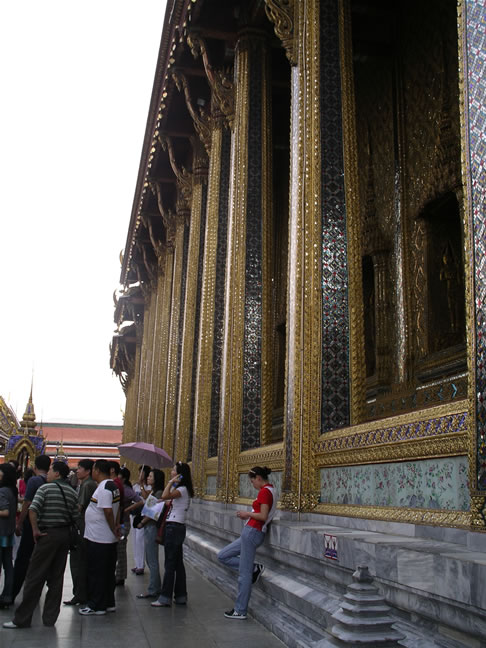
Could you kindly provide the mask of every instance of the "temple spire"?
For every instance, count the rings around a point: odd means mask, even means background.
[[[32,378],[31,387],[29,399],[22,419],[21,426],[25,433],[35,432],[36,424],[36,417],[33,402],[33,376]]]

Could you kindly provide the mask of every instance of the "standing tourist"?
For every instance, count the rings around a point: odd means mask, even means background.
[[[159,546],[156,541],[157,529],[155,521],[145,516],[139,526],[139,528],[143,528],[144,534],[145,559],[149,570],[150,576],[148,588],[146,593],[138,594],[136,598],[157,598],[161,589],[161,583],[159,561]],[[160,469],[151,470],[147,479],[147,485],[152,490],[148,493],[152,495],[159,500],[164,492],[165,475]],[[144,491],[147,492],[144,488],[141,495],[144,496]]]
[[[254,562],[256,550],[263,543],[268,525],[271,521],[275,514],[277,501],[275,495],[274,487],[268,482],[268,476],[271,472],[270,468],[256,466],[250,470],[248,474],[253,487],[258,490],[258,497],[253,503],[251,512],[239,510],[236,514],[238,518],[246,521],[240,537],[219,552],[218,558],[221,563],[239,572],[238,581],[238,591],[234,609],[225,612],[225,617],[232,619],[247,619],[247,608],[251,593],[252,584],[256,583],[263,572],[264,568],[262,564]]]
[[[0,464],[0,573],[3,566],[4,574],[4,585],[2,593],[0,597],[0,608],[7,608],[12,602],[13,578],[13,569],[12,556],[15,539],[16,516],[17,510],[17,489],[16,485],[17,477],[15,469],[11,464]]]
[[[145,560],[144,537],[144,532],[143,528],[138,528],[138,524],[136,521],[137,515],[141,512],[137,510],[143,508],[143,501],[141,501],[139,506],[132,506],[130,511],[133,517],[133,523],[134,531],[133,544],[134,566],[131,571],[137,575],[144,575]],[[139,482],[133,485],[134,492],[144,499],[150,494],[150,488],[147,483],[147,479],[150,472],[150,467],[144,465],[139,468]]]
[[[110,479],[110,465],[108,461],[99,459],[95,463],[92,470],[92,477],[98,485],[86,510],[85,517],[85,532],[87,564],[88,596],[87,606],[79,609],[79,613],[84,616],[97,615],[103,615],[107,612],[115,612],[115,583],[116,551],[119,534],[119,520],[120,498],[119,490],[114,481]]]
[[[121,536],[118,543],[117,552],[117,560],[115,578],[116,576],[116,586],[123,586],[127,576],[127,546],[128,536],[130,532],[130,507],[141,501],[140,495],[135,492],[130,481],[130,470],[125,467],[120,470],[120,475],[123,485],[122,505],[120,517],[121,523]]]
[[[42,617],[45,626],[53,626],[58,618],[61,602],[64,574],[70,542],[70,528],[71,520],[77,518],[77,497],[75,492],[66,480],[69,473],[69,467],[62,461],[55,461],[48,471],[47,483],[38,489],[31,504],[29,512],[35,546],[29,565],[24,586],[22,602],[15,612],[13,621],[4,623],[3,627],[12,629],[26,627],[30,627],[33,613],[40,600],[44,584],[48,585]]]
[[[87,570],[86,543],[84,539],[85,523],[85,513],[93,494],[97,487],[97,483],[93,479],[91,474],[94,463],[91,459],[83,459],[79,461],[76,474],[79,485],[78,500],[78,505],[79,513],[78,524],[82,538],[77,548],[70,550],[70,567],[73,584],[73,598],[64,602],[65,605],[71,605],[86,604],[87,598]]]
[[[26,490],[19,518],[18,517],[15,534],[22,537],[18,548],[14,566],[13,600],[14,600],[22,588],[29,564],[30,559],[34,549],[34,540],[28,510],[39,487],[45,484],[47,480],[47,475],[51,462],[50,456],[45,455],[41,455],[35,458],[34,476],[29,479]]]
[[[186,574],[183,559],[183,544],[186,534],[186,527],[185,523],[187,511],[190,505],[190,498],[194,496],[190,467],[187,463],[177,462],[171,472],[171,478],[162,494],[161,499],[165,500],[167,506],[171,507],[166,519],[164,548],[165,552],[165,569],[161,593],[157,601],[152,603],[152,607],[171,607],[173,597],[177,605],[185,605],[187,601]]]

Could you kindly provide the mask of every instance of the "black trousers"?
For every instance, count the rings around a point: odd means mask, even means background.
[[[34,542],[31,524],[23,524],[21,539],[18,549],[14,565],[14,574],[12,596],[14,600],[20,591],[23,585],[35,544]]]
[[[183,544],[186,534],[186,526],[182,524],[169,523],[166,524],[165,531],[164,553],[165,555],[165,569],[160,599],[170,604],[173,596],[177,599],[183,599],[187,596],[186,581],[186,574],[183,559]]]
[[[88,597],[87,606],[96,611],[105,610],[109,607],[115,607],[115,574],[117,554],[117,543],[106,544],[98,543],[85,539],[86,547],[88,592]]]
[[[75,549],[70,549],[70,567],[73,584],[73,598],[77,599],[78,602],[85,603],[88,599],[87,570],[86,543],[85,539],[83,538],[79,546]]]

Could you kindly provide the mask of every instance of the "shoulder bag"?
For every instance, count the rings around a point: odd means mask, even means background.
[[[172,508],[172,500],[170,500],[170,503],[166,503],[162,512],[158,519],[156,524],[157,528],[156,542],[160,545],[164,545],[165,541],[165,529],[168,516]]]

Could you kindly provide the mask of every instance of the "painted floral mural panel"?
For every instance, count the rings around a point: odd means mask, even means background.
[[[341,504],[386,506],[454,510],[469,510],[468,457],[453,457],[451,458],[423,460],[411,462],[377,464],[373,465],[324,468],[320,470],[321,502]]]
[[[206,494],[211,495],[216,495],[216,489],[217,479],[216,475],[209,475],[208,477],[207,475],[206,488]]]

